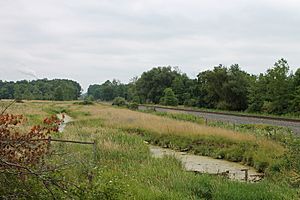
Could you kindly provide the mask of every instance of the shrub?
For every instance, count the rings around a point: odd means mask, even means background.
[[[141,101],[139,96],[134,96],[132,100],[132,102],[139,104]]]
[[[160,100],[160,104],[170,106],[177,106],[178,104],[178,98],[177,100],[176,96],[171,88],[166,88],[164,91],[164,95]]]
[[[263,112],[268,113],[272,113],[273,111],[273,107],[272,102],[267,101],[266,100],[263,104],[262,108],[261,108]]]
[[[138,106],[140,106],[136,103],[130,103],[127,105],[129,109],[134,110],[138,110]]]
[[[17,103],[24,103],[24,101],[20,98],[16,98],[15,101]]]
[[[89,95],[90,96],[86,96],[83,100],[84,101],[76,102],[73,104],[84,105],[93,105],[94,103],[93,104],[94,99],[93,96]]]
[[[184,106],[189,107],[193,107],[197,105],[197,100],[192,98],[193,99],[186,99],[184,102]]]
[[[76,102],[73,104],[82,105],[91,105],[95,104],[91,101],[83,100],[85,101]]]
[[[0,165],[0,199],[44,199],[42,195],[50,195],[50,191],[58,185],[56,184],[61,184],[61,188],[63,188],[62,183],[54,178],[55,172],[59,170],[54,166],[45,163],[44,157],[49,153],[49,143],[45,138],[51,133],[58,131],[58,128],[61,121],[55,116],[44,119],[44,123],[41,125],[33,126],[29,131],[25,131],[24,127],[20,126],[24,120],[22,115],[2,114],[0,116]]]
[[[121,106],[125,106],[126,104],[126,100],[122,97],[116,97],[113,101],[112,105]]]

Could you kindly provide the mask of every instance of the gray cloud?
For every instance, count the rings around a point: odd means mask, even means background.
[[[179,66],[182,71],[186,72],[191,76],[195,76],[199,71],[208,69],[221,63],[228,65],[235,63],[239,63],[243,69],[253,73],[264,72],[267,68],[271,67],[276,60],[284,56],[289,62],[292,70],[295,70],[300,62],[299,54],[300,36],[300,2],[293,0],[280,1],[276,0],[229,0],[225,1],[217,0],[129,0],[125,1],[119,0],[43,0],[18,0],[12,1],[0,0],[0,79],[9,80],[16,80],[30,77],[20,72],[18,63],[22,63],[29,69],[37,73],[40,78],[67,78],[78,80],[85,89],[89,84],[102,82],[108,79],[117,78],[126,82],[132,77],[140,74],[144,71],[156,66],[170,65]]]
[[[23,64],[21,64],[22,66],[22,68],[19,68],[18,71],[22,74],[30,77],[36,79],[38,79],[37,73],[33,70],[28,68]]]

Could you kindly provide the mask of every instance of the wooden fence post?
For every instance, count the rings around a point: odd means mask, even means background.
[[[48,136],[48,141],[47,139],[48,144],[48,148],[47,146],[48,149],[47,149],[49,153],[51,145],[51,136]]]
[[[247,183],[248,179],[248,169],[244,169],[240,170],[245,172],[245,179],[244,179]]]
[[[94,140],[93,144],[93,148],[94,160],[96,164],[97,154],[96,141],[97,140]]]

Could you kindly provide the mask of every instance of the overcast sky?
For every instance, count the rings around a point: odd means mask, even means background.
[[[200,71],[209,69],[221,63],[228,66],[237,62],[245,70],[252,73],[264,72],[273,65],[275,61],[283,57],[288,60],[292,71],[300,67],[300,1],[295,0],[130,0],[0,0],[0,80],[13,80],[43,78],[69,78],[77,81],[86,89],[89,84],[101,83],[108,79],[116,78],[127,83],[131,77],[138,76],[143,72],[157,66],[177,66],[191,77],[195,77]]]

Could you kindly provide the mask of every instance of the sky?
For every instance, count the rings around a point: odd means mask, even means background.
[[[210,69],[222,63],[227,66],[238,63],[242,69],[254,74],[264,72],[274,64],[278,59],[283,58],[287,59],[291,70],[295,71],[300,65],[300,1],[294,0],[147,0],[0,0],[0,80],[31,80],[39,78],[66,78],[78,81],[85,91],[90,84],[101,83],[108,79],[116,78],[126,83],[133,77],[139,76],[145,71],[158,66],[177,66],[193,79],[201,71]]]

